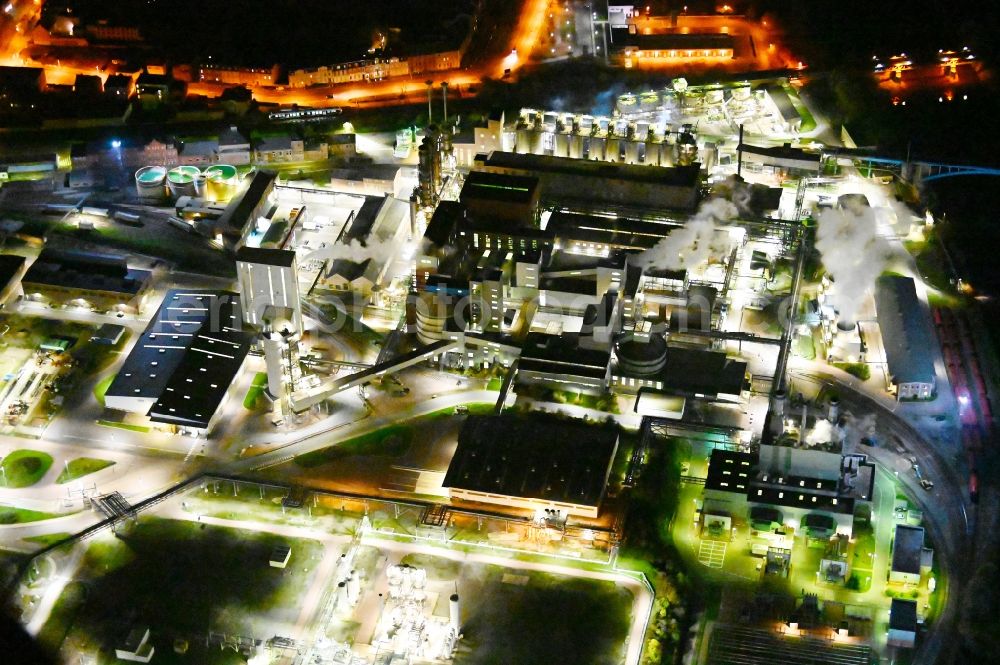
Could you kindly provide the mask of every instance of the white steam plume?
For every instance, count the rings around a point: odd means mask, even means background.
[[[836,284],[830,296],[843,322],[853,322],[855,314],[863,296],[883,271],[891,252],[887,242],[877,234],[877,221],[873,209],[866,206],[858,206],[851,209],[830,208],[823,211],[818,218],[816,248],[820,253],[823,264]]]
[[[381,242],[371,237],[364,245],[355,239],[349,243],[336,243],[309,253],[306,257],[306,261],[327,259],[332,260],[344,259],[356,262],[361,262],[369,258],[381,262],[389,261],[403,249],[400,242]]]
[[[738,217],[738,210],[735,204],[723,198],[711,198],[704,202],[695,215],[680,228],[673,231],[653,247],[637,255],[635,263],[640,266],[671,270],[686,270],[700,267],[712,260],[718,260],[724,257],[730,249],[729,236],[718,231],[717,223]]]

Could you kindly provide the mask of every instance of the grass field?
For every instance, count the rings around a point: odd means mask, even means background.
[[[105,396],[108,389],[116,376],[115,374],[111,374],[96,383],[93,389],[94,396],[98,403],[103,407],[105,406]]]
[[[474,591],[455,658],[456,665],[548,665],[552,663],[564,663],[576,665],[616,665],[624,660],[624,640],[629,628],[632,597],[628,591],[611,583],[519,571],[509,576],[507,569],[491,566],[481,586],[474,581],[463,580],[466,588]]]
[[[243,403],[244,409],[253,410],[256,408],[258,401],[262,396],[268,384],[266,372],[257,372],[254,377],[251,385],[244,399]]]
[[[67,463],[58,477],[56,481],[57,484],[64,484],[111,466],[116,463],[113,461],[96,458],[82,457],[71,460]]]
[[[295,465],[304,468],[311,468],[352,456],[362,456],[381,455],[393,457],[398,457],[406,452],[413,434],[413,429],[410,425],[394,424],[339,443],[333,446],[298,456],[294,458]]]
[[[135,425],[119,422],[104,420],[97,420],[97,424],[102,426],[138,432],[147,433],[151,430],[148,426]]]
[[[0,524],[18,524],[41,521],[59,517],[61,516],[57,514],[19,508],[8,506],[0,506]]]
[[[52,617],[42,629],[46,646],[76,650],[86,643],[101,651],[101,662],[114,662],[112,648],[123,637],[122,612],[128,612],[134,623],[151,626],[157,664],[196,663],[203,665],[244,662],[216,649],[204,650],[204,636],[209,629],[243,635],[273,634],[278,625],[296,622],[300,608],[299,603],[309,585],[323,548],[316,541],[284,538],[279,536],[204,525],[193,522],[146,518],[116,538],[109,536],[91,543],[83,558],[77,579],[63,594]],[[268,562],[274,546],[285,545],[292,547],[292,558],[286,569],[271,568]],[[193,647],[184,657],[173,653],[172,646],[174,637],[185,637]],[[87,595],[81,602],[76,585],[85,581]]]
[[[63,532],[53,533],[28,537],[21,539],[25,542],[36,544],[46,547],[70,538],[73,534]]]
[[[37,483],[47,473],[53,462],[52,456],[44,452],[24,449],[18,449],[6,456],[0,464],[0,468],[3,472],[0,484],[8,488],[20,488],[29,487]]]

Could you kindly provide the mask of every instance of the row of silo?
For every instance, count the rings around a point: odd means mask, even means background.
[[[218,164],[207,167],[204,171],[193,165],[181,165],[168,170],[161,166],[147,166],[138,170],[135,175],[135,181],[138,197],[148,201],[164,201],[169,197],[176,198],[187,196],[203,198],[214,201],[228,201],[235,195],[239,182],[238,173],[235,167],[227,164]]]

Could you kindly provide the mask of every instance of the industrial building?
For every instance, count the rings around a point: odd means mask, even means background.
[[[874,292],[877,317],[887,361],[890,389],[895,391],[897,399],[930,399],[935,395],[936,375],[932,359],[928,351],[934,344],[928,321],[916,292],[914,280],[909,277],[891,275],[878,278]]]
[[[754,531],[767,532],[785,526],[810,538],[827,539],[839,534],[852,534],[855,506],[872,501],[875,477],[874,465],[862,457],[802,446],[762,444],[758,453],[718,449],[712,451],[704,492],[704,513],[745,521]]]
[[[476,168],[488,172],[512,175],[538,177],[539,197],[543,203],[557,201],[565,204],[576,202],[588,208],[610,208],[656,210],[694,211],[698,201],[701,183],[700,169],[698,165],[682,166],[667,168],[635,164],[605,162],[568,157],[495,151],[486,156],[476,158]]]
[[[212,431],[222,413],[225,403],[238,382],[254,337],[252,332],[244,331],[238,294],[225,291],[171,290],[126,359],[106,392],[105,403],[107,408],[148,416],[150,421],[174,427],[181,432],[203,435]]]
[[[55,306],[75,306],[101,311],[116,311],[137,314],[142,311],[152,279],[152,272],[129,268],[124,258],[119,256],[44,248],[24,275],[21,281],[27,299]]]
[[[538,512],[552,510],[563,516],[574,515],[594,518],[598,516],[620,437],[616,428],[578,425],[544,417],[496,416],[469,416],[460,431],[458,445],[443,482],[453,500],[492,504]]]
[[[737,148],[742,169],[752,173],[773,174],[781,178],[788,177],[815,177],[819,175],[822,162],[822,155],[817,152],[808,151],[801,148],[793,148],[789,142],[779,146],[758,146],[740,143]]]
[[[10,300],[10,298],[21,291],[21,281],[26,271],[26,261],[25,257],[13,254],[0,254],[0,308]]]
[[[933,563],[933,551],[925,547],[925,534],[923,528],[904,524],[897,524],[895,528],[892,546],[892,555],[889,574],[889,582],[906,586],[915,586],[919,583],[922,574],[930,571]]]
[[[303,326],[296,253],[292,250],[255,248],[245,246],[238,249],[235,256],[241,306],[245,321],[257,328],[262,329],[266,326],[279,331],[286,323],[292,332],[302,332]]]
[[[262,225],[258,223],[274,205],[274,189],[277,178],[277,172],[261,170],[254,173],[249,183],[242,193],[236,195],[229,203],[222,215],[213,223],[195,226],[200,232],[216,239],[226,248],[234,252],[247,243],[251,236],[262,236],[269,223]]]

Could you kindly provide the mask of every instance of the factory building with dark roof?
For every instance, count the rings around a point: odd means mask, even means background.
[[[106,392],[105,401],[107,408],[148,415],[152,422],[174,426],[184,431],[200,434],[209,433],[218,421],[229,393],[241,374],[253,340],[253,332],[242,330],[242,319],[238,294],[226,291],[172,290],[167,293],[161,306],[131,351]]]
[[[594,518],[598,516],[617,449],[619,436],[617,428],[580,425],[538,416],[523,417],[504,414],[500,416],[469,416],[461,429],[457,448],[443,482],[453,500],[493,504],[533,511],[556,510],[562,514]]]
[[[654,168],[648,165],[616,163],[543,155],[494,151],[482,158],[477,157],[476,170],[502,174],[538,177],[539,200],[546,204],[559,204],[584,203],[590,206],[600,206],[629,210],[668,210],[693,211],[697,206],[701,182],[700,165]]]
[[[144,270],[130,269],[122,256],[60,250],[45,248],[24,275],[21,281],[27,298],[51,304],[83,306],[100,311],[117,310],[136,314],[141,312],[152,278],[152,272]]]
[[[877,317],[882,336],[891,383],[895,388],[898,399],[930,399],[935,392],[936,378],[934,366],[929,350],[934,346],[929,322],[925,316],[917,295],[914,281],[911,277],[893,276],[883,276],[877,280],[874,293]]]

